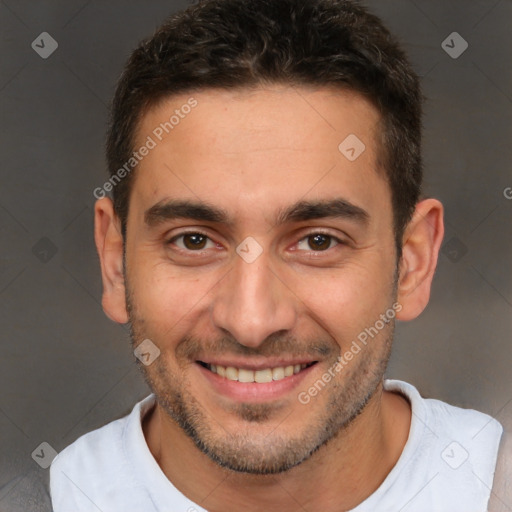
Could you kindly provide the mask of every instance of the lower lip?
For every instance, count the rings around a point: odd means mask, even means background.
[[[216,392],[229,398],[238,401],[262,402],[276,400],[283,398],[298,386],[317,365],[317,363],[302,370],[298,373],[280,380],[263,383],[242,383],[237,381],[233,381],[214,373],[197,362],[196,365],[199,370],[208,381]]]

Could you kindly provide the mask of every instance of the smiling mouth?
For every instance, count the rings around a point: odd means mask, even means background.
[[[314,365],[319,361],[314,361],[310,363],[299,364],[254,370],[211,364],[197,361],[197,363],[212,372],[228,380],[244,383],[269,383],[274,381],[278,381],[299,373],[305,369]]]

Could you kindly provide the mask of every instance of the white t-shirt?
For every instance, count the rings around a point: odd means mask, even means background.
[[[408,440],[398,461],[379,488],[351,512],[486,512],[492,486],[502,426],[493,418],[477,411],[455,407],[434,399],[423,399],[413,385],[397,380],[384,380],[385,390],[398,392],[407,397],[412,407],[412,419]],[[168,480],[149,450],[142,431],[141,420],[155,402],[153,394],[135,405],[130,414],[84,435],[62,451],[53,461],[50,474],[50,486],[54,512],[207,512],[203,508],[189,500]]]

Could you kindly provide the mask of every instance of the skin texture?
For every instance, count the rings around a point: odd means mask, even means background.
[[[390,190],[382,170],[376,168],[376,132],[379,115],[372,105],[354,92],[274,86],[252,90],[208,91],[192,94],[198,105],[138,163],[131,196],[127,228],[125,270],[123,266],[123,238],[109,198],[96,203],[95,236],[102,267],[104,312],[115,322],[131,322],[134,346],[148,337],[160,350],[160,356],[149,366],[140,365],[159,402],[143,424],[148,445],[166,476],[186,495],[209,511],[254,510],[350,510],[375,491],[395,464],[407,440],[411,413],[406,398],[382,390],[382,380],[391,346],[394,323],[392,319],[305,405],[296,397],[325,375],[362,331],[371,326],[397,303],[396,319],[413,320],[426,306],[443,234],[442,205],[434,199],[421,200],[403,238],[403,255],[397,267]],[[232,361],[274,367],[291,360],[317,361],[293,390],[273,397],[236,399],[226,396],[213,387],[198,362]],[[277,214],[298,201],[326,201],[340,198],[365,211],[365,219],[327,217],[279,223]],[[145,212],[156,204],[177,199],[204,203],[226,211],[229,223],[182,218],[145,222]],[[192,95],[180,95],[160,103],[142,118],[136,147]],[[350,162],[337,148],[350,133],[365,143],[364,153]],[[262,253],[248,264],[235,250],[248,236],[257,241]],[[183,233],[203,233],[200,251],[190,241]],[[332,238],[326,238],[312,239],[319,232]]]

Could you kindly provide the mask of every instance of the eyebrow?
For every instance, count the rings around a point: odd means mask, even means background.
[[[144,212],[144,221],[148,226],[153,227],[165,221],[179,219],[191,219],[199,221],[205,221],[230,224],[229,219],[229,215],[224,210],[199,201],[181,200],[164,200],[157,203]]]
[[[279,211],[276,220],[277,225],[289,222],[295,222],[327,218],[337,218],[349,220],[366,225],[370,217],[367,211],[360,207],[342,198],[337,198],[330,200],[308,201],[300,201],[286,208]]]
[[[330,218],[344,219],[366,225],[370,217],[366,210],[342,198],[328,200],[308,201],[299,201],[288,207],[279,209],[276,216],[275,224],[279,225],[289,222],[297,222],[317,219]],[[144,220],[149,227],[153,227],[165,221],[180,219],[187,219],[224,224],[231,226],[234,222],[225,210],[200,201],[170,199],[160,201],[145,211]]]

